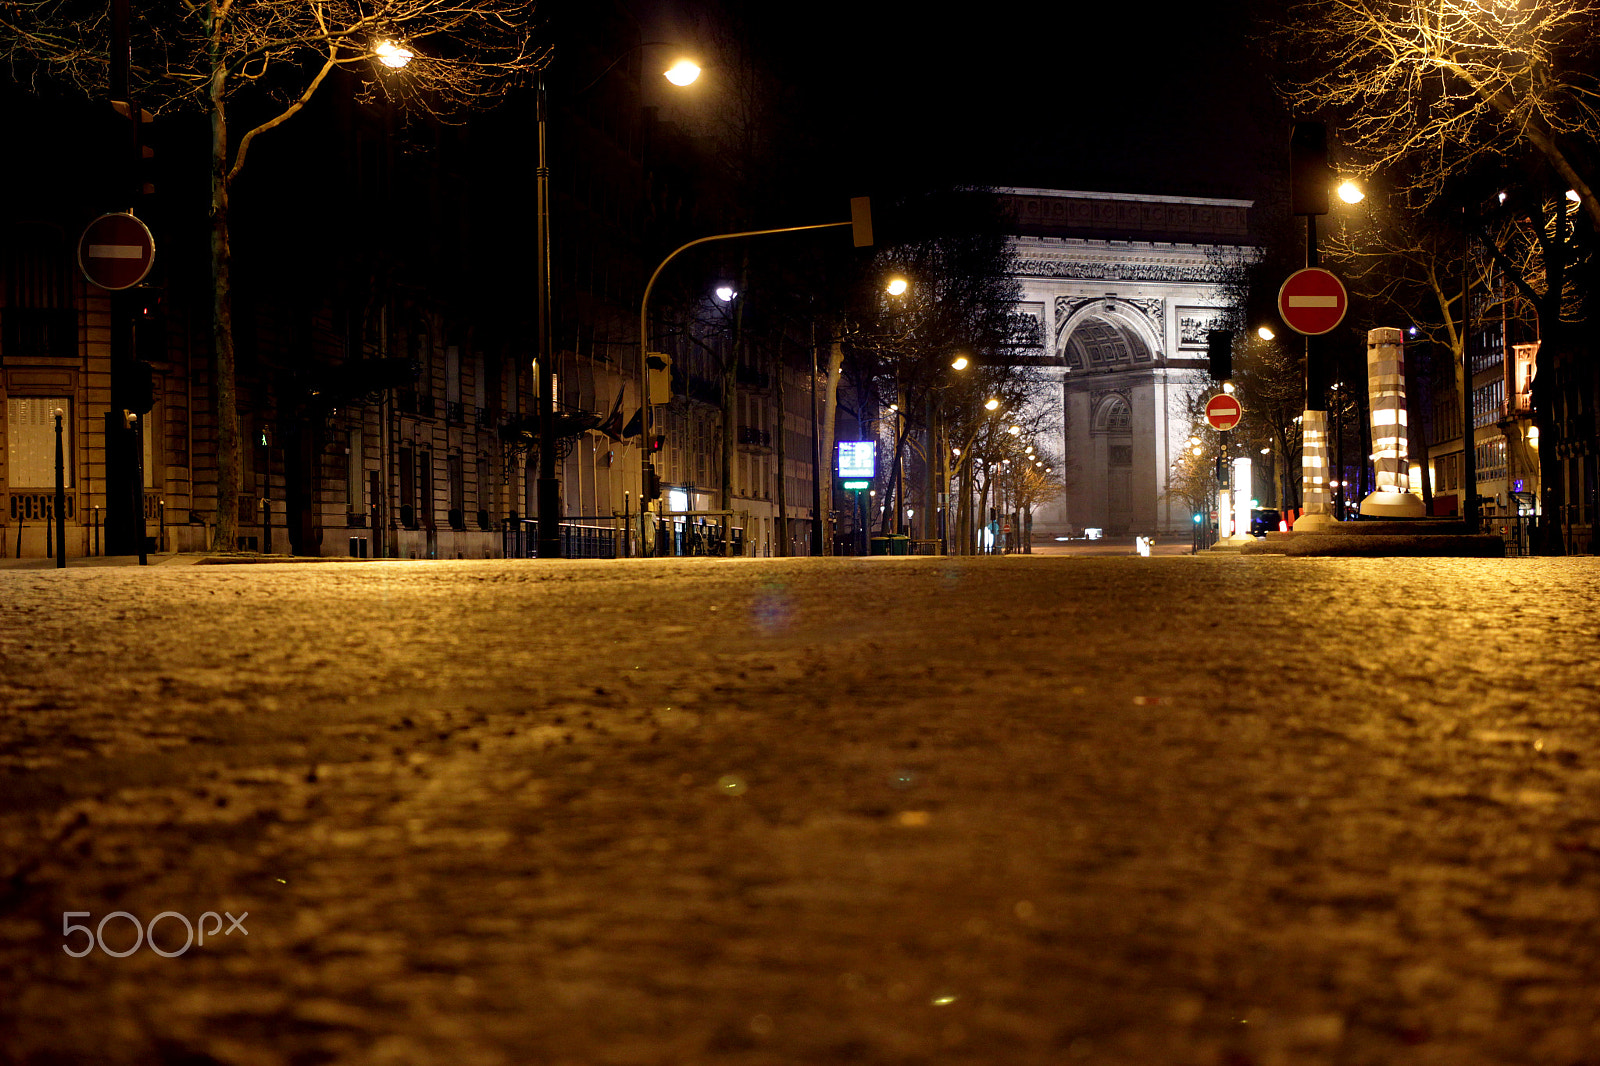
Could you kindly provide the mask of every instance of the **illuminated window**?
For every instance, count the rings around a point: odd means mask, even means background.
[[[73,467],[71,461],[71,405],[69,397],[12,397],[7,400],[7,416],[6,455],[10,488],[49,488],[55,485],[55,428],[54,411],[63,410],[64,445],[66,449],[65,485],[73,486]]]

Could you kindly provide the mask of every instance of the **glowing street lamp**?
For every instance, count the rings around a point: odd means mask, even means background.
[[[1268,325],[1263,325],[1258,328],[1257,333],[1260,338],[1265,341],[1270,341],[1275,339],[1275,333]]]
[[[950,364],[951,368],[958,371],[966,369],[969,364],[969,359],[963,355],[955,358]]]
[[[678,59],[664,74],[667,80],[673,84],[680,87],[688,86],[697,80],[702,71],[698,65],[687,59]]]
[[[551,216],[549,200],[550,176],[547,147],[548,103],[543,70],[535,80],[536,169],[535,174],[535,239],[536,281],[535,304],[537,360],[536,367],[537,409],[539,428],[538,467],[535,492],[537,505],[536,528],[536,554],[539,559],[562,556],[560,525],[562,508],[561,483],[556,474],[556,446],[551,294],[552,288]],[[646,554],[645,534],[646,492],[651,480],[650,452],[646,444],[650,427],[649,381],[645,330],[640,322],[639,397],[641,415],[640,554]],[[624,51],[596,79],[573,95],[581,95],[593,87],[626,55],[647,44],[643,42]],[[689,84],[699,72],[697,67],[691,77],[680,62],[679,77],[668,77],[676,84]]]
[[[416,54],[403,45],[386,39],[379,42],[375,45],[373,51],[381,64],[392,69],[403,69]]]
[[[996,398],[991,398],[984,403],[985,409],[992,412],[997,410],[1000,406],[1000,401]]]
[[[885,291],[892,296],[900,296],[906,293],[909,287],[909,283],[905,278],[896,276],[887,283]]]
[[[1355,204],[1361,202],[1365,195],[1363,191],[1354,181],[1348,180],[1339,185],[1336,191],[1340,199],[1347,204]]]

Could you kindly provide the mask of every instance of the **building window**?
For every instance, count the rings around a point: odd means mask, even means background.
[[[74,306],[74,277],[68,244],[57,231],[38,226],[21,226],[0,236],[0,246],[7,249],[3,271],[6,279],[4,308],[0,310],[0,358],[13,367],[20,360],[43,358],[74,358],[77,354],[77,316]]]
[[[464,457],[458,452],[447,455],[447,466],[449,505],[449,510],[459,515],[465,512],[465,480]]]
[[[7,400],[7,452],[9,485],[12,489],[29,488],[33,489],[54,487],[55,481],[55,425],[54,412],[59,409],[63,411],[64,448],[68,457],[65,467],[65,485],[73,486],[73,466],[71,462],[71,405],[69,397],[12,397]]]
[[[364,444],[363,433],[360,428],[352,428],[349,437],[349,450],[347,470],[347,510],[349,514],[363,514],[365,510],[364,485]]]
[[[434,475],[432,455],[431,451],[419,449],[417,455],[418,472],[420,477],[419,494],[419,523],[425,528],[434,528]]]
[[[1502,415],[1504,396],[1504,382],[1500,378],[1473,390],[1473,427],[1478,428],[1496,423]]]
[[[1477,479],[1481,482],[1505,479],[1506,473],[1507,455],[1505,438],[1501,437],[1478,444],[1476,449]]]
[[[411,447],[402,447],[399,451],[399,478],[401,523],[408,528],[416,528],[416,477],[415,454]]]
[[[461,371],[459,347],[455,345],[448,345],[445,350],[445,397],[447,403],[461,403]]]

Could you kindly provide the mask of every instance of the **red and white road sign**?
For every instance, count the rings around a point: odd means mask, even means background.
[[[1206,405],[1205,413],[1208,423],[1217,431],[1228,431],[1235,427],[1242,417],[1242,406],[1232,395],[1220,394],[1211,398]]]
[[[153,237],[142,221],[129,213],[111,213],[99,217],[87,226],[79,243],[78,254],[80,268],[87,279],[99,287],[111,290],[127,289],[141,282],[152,267],[155,251]]]
[[[1348,306],[1348,295],[1341,281],[1330,272],[1319,268],[1306,268],[1292,273],[1279,289],[1278,306],[1283,321],[1292,329],[1304,335],[1318,335],[1328,333],[1342,321]]]

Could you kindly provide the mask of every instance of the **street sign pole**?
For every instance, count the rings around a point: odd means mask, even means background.
[[[139,469],[141,441],[130,422],[126,403],[133,380],[136,358],[131,290],[147,277],[155,257],[154,241],[147,227],[130,212],[113,212],[97,218],[86,227],[78,245],[78,263],[86,280],[107,291],[111,306],[110,353],[113,404],[105,416],[107,516],[106,520],[107,554],[134,554],[143,550],[143,479]]]
[[[1281,286],[1278,297],[1278,308],[1285,325],[1306,337],[1307,394],[1302,419],[1302,486],[1303,518],[1310,517],[1307,529],[1326,527],[1332,521],[1326,463],[1328,452],[1326,437],[1327,424],[1325,398],[1328,386],[1326,368],[1312,343],[1338,326],[1348,307],[1348,294],[1336,275],[1315,266],[1309,266],[1290,275]],[[1315,258],[1314,216],[1308,216],[1308,258]]]

